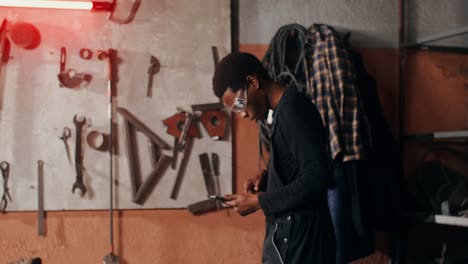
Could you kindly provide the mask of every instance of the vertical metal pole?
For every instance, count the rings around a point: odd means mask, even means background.
[[[108,54],[109,55],[108,60],[109,63],[108,68],[108,82],[109,104],[109,112],[110,138],[110,145],[109,149],[110,155],[110,209],[110,238],[111,251],[112,255],[114,252],[113,229],[113,146],[114,142],[113,135],[113,93],[112,88],[113,82],[113,67],[114,51],[111,49],[109,49]]]
[[[38,192],[38,235],[41,236],[45,236],[45,231],[44,220],[45,216],[44,207],[44,185],[43,166],[44,164],[42,160],[38,160],[38,188],[37,186]]]
[[[404,164],[404,149],[405,117],[405,73],[407,42],[407,14],[407,4],[405,0],[399,0],[399,15],[398,34],[399,32],[398,41],[398,101],[398,139],[400,150],[400,156],[402,159],[402,164]],[[392,256],[391,262],[394,264],[400,264],[405,263],[405,245],[404,240],[406,237],[406,227],[403,223],[399,228],[392,233]]]
[[[403,152],[403,139],[404,135],[405,115],[405,68],[407,56],[406,52],[407,50],[407,30],[406,21],[407,15],[406,4],[405,0],[399,0],[399,22],[398,55],[399,60],[398,63],[398,85],[399,89],[398,116],[398,122],[399,140],[401,149]]]
[[[119,257],[114,254],[114,247],[113,224],[113,181],[114,183],[113,174],[114,143],[113,128],[113,89],[115,76],[113,76],[116,56],[116,51],[112,49],[108,49],[108,82],[107,86],[109,98],[108,113],[110,129],[110,144],[109,148],[110,160],[109,164],[110,166],[110,181],[109,186],[110,190],[110,203],[109,207],[110,219],[110,254],[104,258],[104,264],[116,264],[120,263]]]
[[[239,51],[239,0],[231,0],[231,52],[235,52]]]

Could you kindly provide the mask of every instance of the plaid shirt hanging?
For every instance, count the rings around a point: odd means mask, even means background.
[[[340,153],[343,157],[343,161],[359,160],[364,158],[364,147],[361,139],[359,135],[360,131],[361,123],[365,118],[361,109],[355,75],[354,69],[349,57],[349,55],[335,30],[331,26],[315,24],[310,27],[305,46],[305,59],[308,78],[307,87],[307,92],[318,109],[321,115],[324,125],[328,130],[330,143],[329,146],[332,158],[336,159]]]

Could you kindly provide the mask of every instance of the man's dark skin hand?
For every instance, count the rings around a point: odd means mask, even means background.
[[[266,172],[267,171],[262,171],[257,173],[256,177],[252,179],[253,178],[248,179],[245,181],[243,186],[244,188],[244,193],[258,193],[259,191],[259,185],[262,178]]]
[[[226,204],[234,208],[234,210],[240,214],[241,216],[245,216],[255,212],[256,211],[261,208],[258,201],[259,185],[261,180],[265,173],[265,171],[257,173],[256,177],[248,179],[244,182],[244,194],[237,194],[225,195],[224,197],[229,200]]]
[[[225,195],[223,196],[230,201],[224,203],[234,208],[234,210],[240,214],[241,216],[245,216],[250,214],[260,209],[260,207],[257,194],[252,194],[248,193],[244,194],[231,194]]]

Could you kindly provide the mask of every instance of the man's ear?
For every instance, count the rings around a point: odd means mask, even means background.
[[[256,75],[248,75],[247,78],[246,78],[249,85],[249,87],[253,88],[255,90],[259,88],[259,81]]]

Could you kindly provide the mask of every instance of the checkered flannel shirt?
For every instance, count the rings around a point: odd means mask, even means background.
[[[322,119],[325,126],[328,130],[329,141],[329,152],[334,160],[341,154],[344,161],[359,160],[364,158],[364,148],[361,139],[359,135],[362,117],[363,113],[361,109],[359,96],[356,84],[355,71],[349,57],[349,55],[335,30],[331,27],[326,25],[315,24],[310,27],[305,46],[305,58],[307,66],[307,72],[308,78],[307,85],[308,93],[321,114]]]

